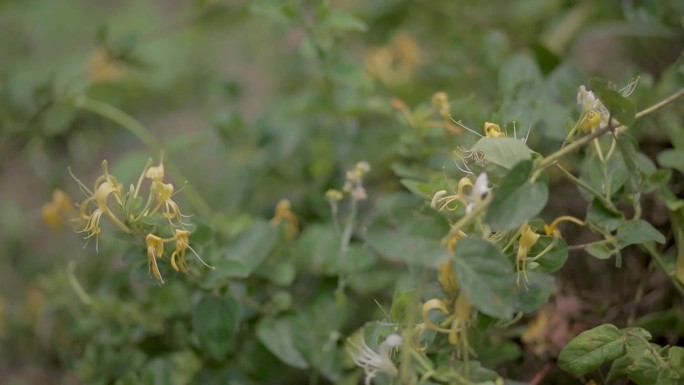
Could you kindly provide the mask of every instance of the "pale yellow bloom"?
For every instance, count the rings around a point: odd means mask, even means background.
[[[523,226],[521,234],[519,240],[518,250],[516,256],[516,270],[518,273],[517,282],[518,286],[521,272],[524,278],[525,282],[529,282],[526,275],[526,259],[529,252],[532,247],[536,244],[540,237],[540,234],[535,233],[529,225],[525,224]]]
[[[173,220],[177,220],[179,226],[183,227],[185,224],[182,219],[186,216],[181,213],[178,204],[171,198],[174,194],[174,186],[170,183],[165,183],[158,181],[153,181],[153,189],[155,198],[157,205],[149,214],[151,215],[160,210],[163,205],[164,209],[163,216],[168,219],[173,226]]]
[[[448,96],[445,92],[437,92],[432,96],[431,101],[433,109],[439,113],[443,118],[448,118],[450,113],[450,107],[449,103]]]
[[[164,168],[163,164],[161,163],[157,166],[153,166],[148,168],[145,174],[145,177],[152,180],[153,181],[162,181],[165,175]]]
[[[185,254],[188,249],[194,254],[201,263],[212,269],[215,268],[204,262],[197,252],[190,246],[189,235],[190,235],[189,231],[178,229],[176,229],[174,237],[168,241],[176,240],[176,247],[170,258],[170,262],[173,269],[177,271],[187,272],[189,269],[185,259]]]
[[[497,124],[492,123],[488,122],[485,122],[484,128],[485,136],[489,138],[496,138],[505,137],[505,135],[501,130],[500,126]]]
[[[163,255],[164,251],[164,244],[163,239],[157,236],[149,233],[146,237],[147,250],[148,264],[148,274],[150,274],[161,284],[165,283],[162,277],[157,264],[156,259],[161,259]]]
[[[74,208],[71,199],[62,191],[58,189],[53,191],[52,197],[52,201],[42,205],[41,212],[43,220],[48,227],[54,231],[61,229],[65,219],[69,219],[73,216]]]
[[[396,334],[389,335],[380,345],[377,352],[370,348],[365,342],[362,331],[356,336],[361,342],[357,342],[350,338],[347,343],[347,350],[357,366],[363,368],[366,374],[365,384],[370,385],[374,377],[379,373],[384,373],[393,378],[398,375],[398,370],[392,361],[391,354],[392,349],[398,347],[402,344],[402,337]]]

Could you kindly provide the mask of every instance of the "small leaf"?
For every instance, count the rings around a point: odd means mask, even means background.
[[[606,244],[602,243],[592,243],[585,248],[585,251],[594,257],[598,259],[609,259],[615,252],[609,248]]]
[[[499,88],[503,94],[505,100],[534,100],[538,95],[543,86],[543,77],[537,65],[533,59],[525,55],[515,55],[507,60],[501,65],[498,78],[499,82]]]
[[[296,348],[293,338],[292,324],[289,318],[263,318],[257,323],[256,330],[257,338],[266,346],[268,350],[276,356],[282,361],[291,366],[302,369],[306,369],[309,365],[303,356]]]
[[[600,79],[592,79],[589,83],[592,90],[608,110],[612,117],[616,118],[622,125],[631,126],[634,122],[636,118],[636,105],[630,100],[621,95],[618,91],[612,88],[604,81]]]
[[[484,155],[484,171],[487,172],[490,181],[496,183],[507,174],[510,169],[518,163],[532,158],[532,152],[527,145],[520,140],[509,138],[482,138],[473,145],[470,150],[474,152],[482,152]]]
[[[658,163],[663,167],[672,168],[684,173],[684,151],[677,149],[667,149],[660,152],[657,157]]]
[[[528,271],[526,274],[529,281],[524,287],[521,287],[518,293],[518,301],[517,310],[525,313],[529,313],[535,311],[548,302],[549,298],[555,289],[555,280],[553,276],[535,271]]]
[[[212,358],[218,360],[225,358],[231,347],[234,342],[233,340],[239,328],[240,314],[240,305],[234,298],[230,297],[219,298],[215,297],[203,297],[195,306],[192,312],[192,324],[193,332],[197,338],[199,347],[203,353]]]
[[[410,314],[412,306],[414,302],[415,296],[415,289],[408,289],[410,290],[399,291],[394,294],[392,302],[392,306],[390,310],[390,322],[400,324],[405,321],[407,314]]]
[[[324,22],[324,23],[328,28],[343,31],[354,31],[365,32],[368,28],[366,24],[360,19],[347,12],[340,9],[330,9]]]
[[[566,241],[559,237],[555,246],[543,256],[535,261],[539,266],[533,271],[548,273],[552,273],[560,269],[566,262],[568,255],[568,249]],[[528,256],[530,258],[534,258],[549,246],[553,241],[554,236],[548,236],[542,235],[536,244],[532,247]]]
[[[586,222],[596,226],[604,230],[609,232],[613,231],[619,227],[625,218],[622,213],[605,207],[599,199],[593,199],[587,211]]]
[[[502,319],[510,319],[514,311],[518,300],[515,282],[516,277],[512,264],[501,252],[496,246],[483,239],[475,237],[468,237],[458,241],[455,252],[456,256],[452,263],[460,285],[474,306],[485,314]]]
[[[486,215],[486,222],[496,231],[512,230],[518,228],[529,219],[539,213],[545,207],[548,197],[548,189],[546,185],[542,183],[529,183],[528,178],[532,168],[532,161],[527,161],[519,162],[504,178],[498,188],[494,193],[494,197]]]
[[[617,232],[618,244],[621,249],[629,245],[638,244],[654,241],[658,243],[665,243],[665,237],[649,223],[643,220],[629,220],[620,227]]]
[[[405,263],[411,265],[418,265],[430,267],[437,267],[445,260],[449,257],[449,253],[441,244],[439,240],[409,233],[402,232],[398,230],[392,229],[371,228],[366,235],[366,240],[370,246],[383,256],[391,260]]]
[[[239,262],[246,267],[250,274],[266,259],[271,252],[277,239],[277,230],[266,221],[256,221],[236,237],[225,249],[225,254],[228,259]]]
[[[624,163],[628,171],[631,190],[637,197],[635,200],[635,205],[638,201],[638,196],[640,195],[641,189],[642,177],[637,163],[638,155],[638,144],[635,138],[627,134],[623,133],[618,136],[616,140],[618,149],[622,155]]]
[[[619,329],[611,324],[604,324],[581,333],[567,344],[560,353],[558,359],[559,367],[563,370],[577,374],[583,374],[596,369],[601,366],[604,362],[616,359],[622,356],[626,353],[625,341]]]

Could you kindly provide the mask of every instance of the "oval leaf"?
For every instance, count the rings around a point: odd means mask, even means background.
[[[545,207],[548,197],[548,189],[546,185],[542,183],[529,183],[528,179],[532,166],[532,162],[528,160],[519,163],[515,165],[502,181],[495,193],[494,197],[486,215],[486,222],[496,231],[512,230],[518,228],[529,219],[537,214]]]
[[[192,312],[192,322],[193,332],[197,338],[200,349],[208,356],[216,360],[224,358],[229,351],[233,343],[233,339],[238,330],[240,318],[240,305],[234,298],[230,297],[221,298],[213,297],[204,297],[197,303]]]
[[[504,319],[510,319],[517,305],[517,287],[515,283],[516,276],[511,263],[496,246],[483,239],[475,237],[467,237],[458,242],[455,252],[456,256],[453,260],[453,266],[461,287],[475,307],[484,313],[491,316]]]
[[[628,220],[617,231],[618,244],[621,249],[629,245],[638,244],[654,241],[658,243],[665,243],[665,237],[649,223],[643,220]]]
[[[291,323],[288,318],[262,318],[257,325],[256,332],[259,339],[267,348],[267,349],[285,363],[296,368],[305,369],[309,366],[307,362],[300,352],[296,349],[295,345]]]
[[[626,348],[622,334],[618,328],[611,324],[605,324],[581,333],[571,341],[561,352],[558,358],[559,367],[564,370],[572,373],[583,374],[596,369],[601,366],[604,362],[616,359],[622,356],[626,353]]]

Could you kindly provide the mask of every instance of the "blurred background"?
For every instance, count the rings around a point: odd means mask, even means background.
[[[150,157],[157,163],[163,151],[173,181],[185,189],[176,197],[187,212],[215,227],[219,238],[230,239],[258,218],[270,218],[279,200],[288,199],[302,226],[331,218],[324,192],[343,183],[344,171],[363,159],[373,167],[367,183],[370,196],[405,191],[400,177],[454,169],[448,155],[455,146],[471,144],[478,138],[464,131],[447,137],[441,130],[415,131],[408,116],[428,109],[432,95],[441,90],[449,95],[452,117],[479,131],[483,121],[520,122],[519,130],[532,129],[529,146],[543,153],[559,147],[565,137],[563,122],[569,116],[577,116],[576,88],[595,75],[622,85],[637,76],[641,77],[634,95],[638,108],[647,106],[681,87],[684,3],[675,0],[625,1],[444,1],[422,0],[239,1],[219,0],[172,1],[0,0],[0,384],[110,383],[122,373],[113,363],[105,373],[97,363],[113,351],[88,349],[91,340],[123,341],[141,330],[130,323],[153,330],[161,315],[130,304],[129,300],[149,301],[154,284],[127,290],[130,270],[122,258],[126,246],[114,237],[101,237],[98,251],[74,232],[67,213],[56,222],[43,219],[42,208],[60,188],[76,203],[84,199],[68,168],[88,185],[100,172],[103,158],[120,180],[133,183]],[[607,278],[600,278],[602,270],[581,261],[563,271],[565,277],[585,276],[571,285],[605,292],[599,301],[625,301],[621,288],[638,279],[639,264]],[[642,151],[653,156],[681,137],[681,114],[646,119],[637,129]],[[75,275],[86,291],[110,300],[113,314],[93,316],[81,307],[72,280]],[[543,90],[512,101],[501,96],[508,78],[538,79]],[[549,216],[561,206],[572,211],[577,195],[574,189],[550,202]],[[149,133],[145,139],[120,124],[131,116]],[[170,301],[167,307],[178,306],[172,283],[163,291]],[[649,220],[665,224],[664,214],[654,207]],[[189,362],[181,355],[168,361],[180,367]],[[177,383],[158,375],[150,384]],[[155,338],[134,343],[165,344]],[[392,296],[390,286],[375,297]],[[114,108],[98,110],[92,101]],[[152,366],[154,374],[170,371]],[[154,349],[143,348],[149,359]]]

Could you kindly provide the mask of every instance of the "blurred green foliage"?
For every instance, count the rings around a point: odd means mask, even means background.
[[[638,112],[684,87],[684,4],[675,0],[625,1],[495,1],[213,0],[177,2],[0,0],[0,382],[10,384],[49,383],[126,384],[356,384],[365,375],[344,347],[349,336],[377,354],[392,334],[414,335],[425,353],[402,346],[393,356],[400,373],[377,372],[373,383],[450,383],[515,384],[543,373],[552,383],[583,383],[601,378],[601,363],[616,359],[607,376],[642,383],[681,383],[681,348],[660,346],[682,344],[681,297],[676,272],[683,247],[682,194],[684,139],[681,102],[644,117],[616,140],[615,156],[603,164],[588,149],[570,154],[559,163],[600,196],[567,182],[560,170],[536,175],[538,162],[577,138],[567,136],[582,112],[576,100],[579,85],[589,85],[619,122],[630,125]],[[148,276],[145,243],[104,223],[98,250],[72,233],[67,213],[44,223],[41,208],[57,187],[78,203],[84,199],[67,168],[84,181],[95,180],[104,158],[125,189],[135,183],[148,158],[162,159],[184,213],[192,213],[190,244],[214,269],[207,269],[189,256],[190,274],[175,272],[165,260],[159,262],[164,286]],[[484,240],[475,232],[456,246],[457,258],[440,243],[464,214],[463,210],[444,214],[430,208],[430,198],[439,190],[453,191],[462,175],[456,148],[483,151],[489,162],[473,172],[486,171],[496,188],[483,223],[493,229],[511,231],[504,240]],[[422,320],[419,303],[448,297],[445,282],[434,274],[448,257],[464,294],[479,314],[462,325],[465,349],[433,330],[409,331]],[[545,370],[574,334],[602,323],[595,331],[611,346],[609,354],[591,356],[591,362]],[[518,257],[511,248],[527,222],[540,237],[525,256],[535,260],[526,285],[515,284]],[[346,198],[331,205],[328,189],[340,189],[361,160],[371,165],[360,186],[369,199]],[[580,216],[588,226],[557,239],[543,227],[562,214]],[[533,335],[535,324],[550,311],[565,317],[566,336]],[[484,122],[497,122],[509,138],[528,138],[527,142],[478,141]],[[572,315],[563,314],[562,299],[576,296],[589,305]],[[613,88],[636,77],[640,79],[629,99]],[[435,307],[425,315],[435,324],[446,325],[448,314]],[[582,356],[587,332],[568,346]],[[290,216],[274,214],[284,198],[290,203]],[[625,265],[620,270],[606,260],[614,256]],[[610,147],[609,133],[599,145]]]

